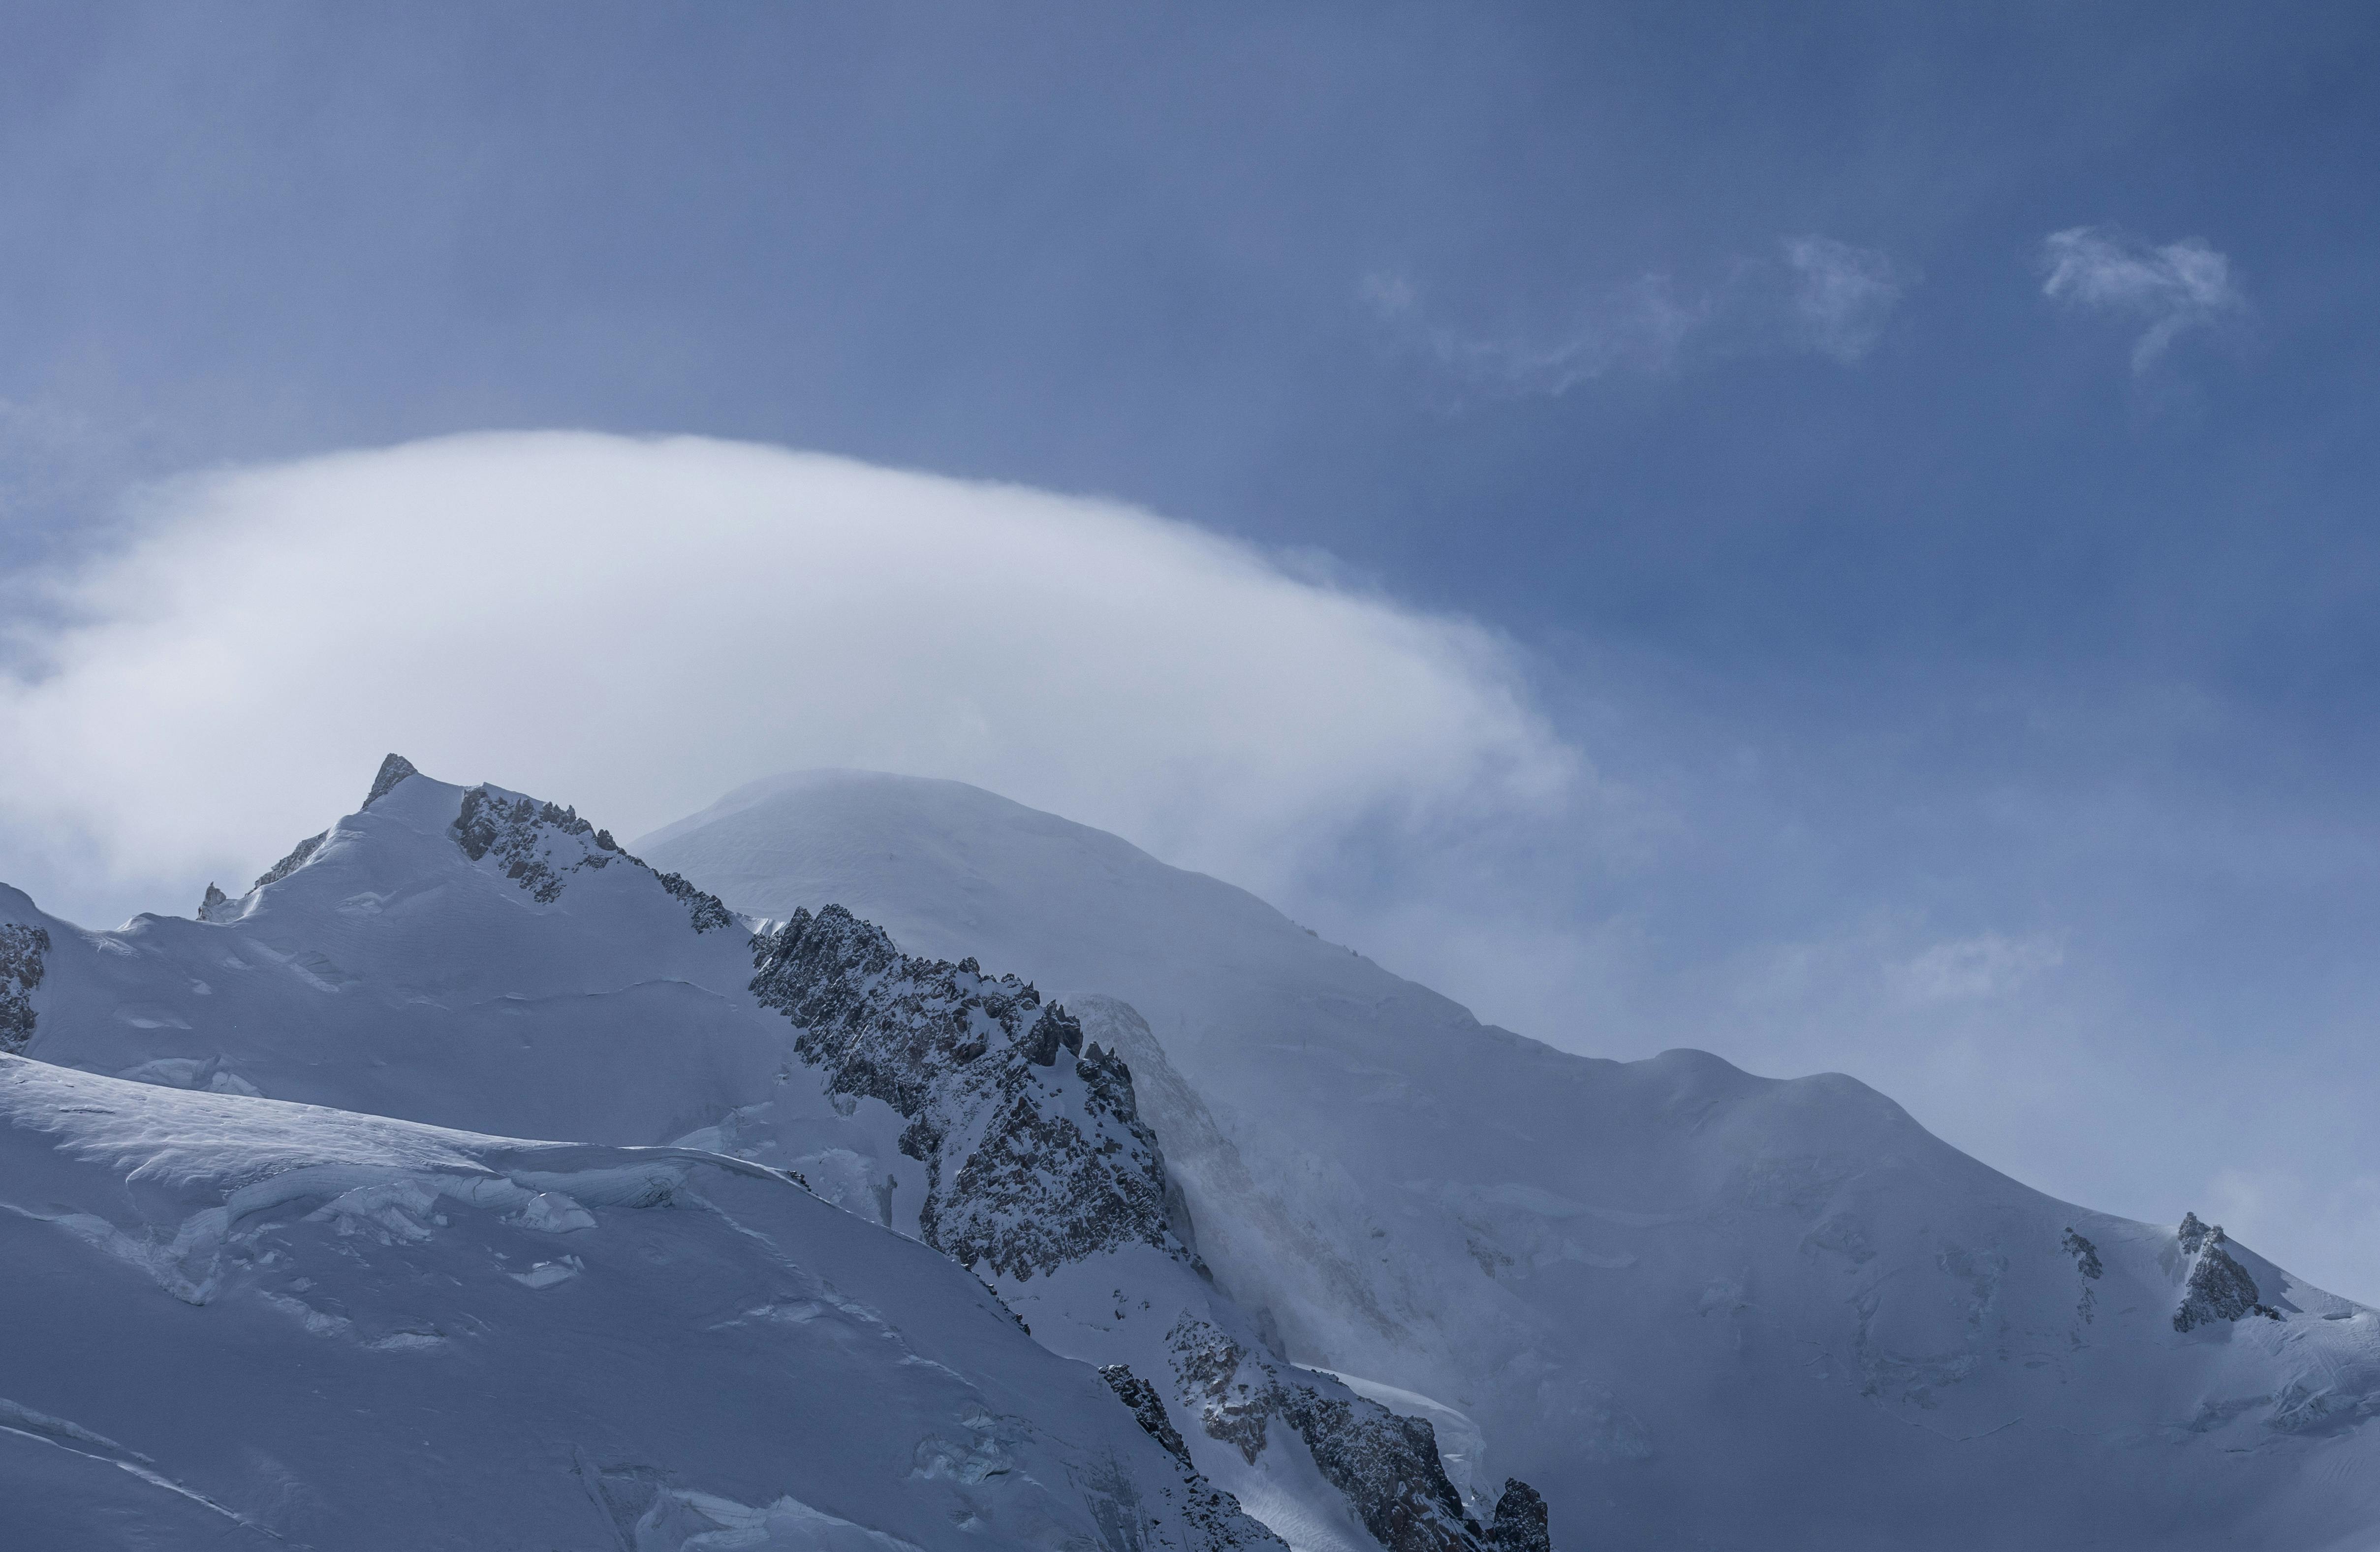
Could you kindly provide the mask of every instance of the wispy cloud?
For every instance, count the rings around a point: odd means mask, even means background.
[[[1520,395],[1556,395],[1614,370],[1662,371],[1675,366],[1682,344],[1706,321],[1708,302],[1680,300],[1665,276],[1647,276],[1585,309],[1565,326],[1530,334],[1487,334],[1434,321],[1424,311],[1418,288],[1407,276],[1375,274],[1363,282],[1361,297],[1382,323],[1441,369],[1469,383]]]
[[[2133,346],[2131,363],[2135,373],[2147,371],[2183,333],[2215,327],[2244,312],[2245,299],[2233,276],[2228,257],[2195,236],[2155,247],[2106,226],[2077,226],[2054,233],[2045,239],[2041,259],[2045,296],[2067,305],[2134,318],[2146,325]]]
[[[1822,236],[1812,236],[1789,239],[1784,245],[1785,259],[1792,278],[1792,304],[1808,346],[1846,364],[1859,360],[1874,347],[1902,295],[1905,282],[1900,271],[1885,254]]]
[[[1922,1003],[1998,998],[2016,990],[2043,973],[2064,964],[2064,948],[2053,939],[2038,935],[2011,937],[1995,931],[1934,943],[1896,968],[1890,978],[1906,1000]]]
[[[1850,365],[1873,350],[1910,279],[1886,254],[1815,235],[1784,240],[1778,258],[1737,258],[1723,267],[1721,278],[1697,290],[1683,289],[1667,274],[1649,273],[1572,309],[1563,324],[1527,332],[1497,333],[1463,328],[1431,314],[1414,279],[1400,273],[1372,273],[1358,287],[1361,301],[1402,344],[1465,383],[1507,394],[1552,396],[1614,372],[1666,373],[1702,358],[1807,350]]]

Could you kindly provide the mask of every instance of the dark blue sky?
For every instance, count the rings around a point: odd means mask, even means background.
[[[2380,827],[2374,822],[2380,483],[2380,13],[2366,6],[18,6],[0,21],[0,559],[14,573],[105,543],[128,479],[487,426],[690,430],[1121,498],[1271,547],[1315,550],[1398,598],[1488,621],[1531,649],[1548,706],[1615,780],[1660,794],[1675,832],[1653,866],[1512,858],[1519,891],[1639,935],[1599,1013],[1608,1049],[1694,1042],[1770,1071],[1839,1065],[1900,1094],[1931,1125],[2011,1168],[2038,1145],[2026,1083],[1909,1053],[1931,1015],[1736,991],[1748,958],[1871,934],[1999,942],[2047,978],[1960,1037],[2143,1113],[2086,1144],[2069,1107],[2042,1122],[2070,1151],[2027,1177],[2120,1210],[2179,1216],[2136,1138],[2198,1105],[2241,1137],[2234,1206],[2301,1241],[2380,1231],[2380,1085],[2361,1075],[2379,993]],[[2051,235],[2075,229],[2150,267],[2192,238],[2228,265],[2221,300],[2181,317],[2155,291],[2045,294]],[[1790,244],[1818,237],[1885,277],[1850,346],[1814,345]],[[1317,894],[1382,886],[1366,857]]]

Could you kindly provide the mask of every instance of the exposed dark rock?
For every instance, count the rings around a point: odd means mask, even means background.
[[[656,873],[655,877],[664,890],[688,906],[692,927],[698,934],[732,925],[733,914],[717,897],[700,890],[677,873]],[[598,844],[608,840],[608,832],[597,832]],[[622,852],[621,855],[641,867],[650,867]]]
[[[1080,1051],[1083,1036],[1079,1025],[1060,1007],[1053,1005],[1043,1011],[1025,1037],[1024,1048],[1026,1060],[1033,1064],[1045,1067],[1053,1066],[1060,1048]]]
[[[1185,1467],[1193,1465],[1185,1441],[1172,1424],[1160,1393],[1151,1383],[1134,1375],[1128,1364],[1116,1364],[1101,1366],[1099,1372],[1132,1413],[1142,1427]]]
[[[1167,1225],[1164,1170],[1155,1137],[1137,1115],[1127,1068],[1110,1054],[1061,1062],[1058,1051],[1081,1049],[1080,1025],[1011,975],[994,980],[975,968],[904,955],[880,929],[831,904],[815,915],[799,909],[776,931],[755,938],[754,995],[800,1028],[795,1048],[803,1060],[823,1070],[831,1093],[879,1098],[909,1122],[899,1146],[928,1168],[928,1190],[919,1212],[920,1238],[967,1266],[1022,1279],[1126,1243],[1144,1243],[1196,1265],[1196,1257]]]
[[[326,831],[300,842],[290,853],[256,879],[252,888],[261,889],[282,880],[294,873],[313,856],[330,833]]]
[[[36,1030],[37,1015],[31,1004],[31,994],[42,983],[45,971],[45,957],[53,945],[45,928],[12,923],[0,924],[0,1051],[21,1053]]]
[[[1499,1552],[1551,1552],[1548,1509],[1541,1496],[1518,1478],[1507,1478],[1494,1510],[1492,1521],[1485,1538]]]
[[[1182,1475],[1182,1511],[1195,1532],[1216,1552],[1249,1547],[1264,1552],[1287,1552],[1286,1546],[1269,1529],[1246,1515],[1235,1496],[1216,1488],[1196,1470],[1184,1441],[1172,1425],[1156,1387],[1134,1375],[1128,1365],[1120,1364],[1102,1366],[1099,1372],[1132,1413],[1143,1429],[1173,1457]],[[1092,1506],[1101,1523],[1103,1552],[1146,1552],[1148,1543],[1139,1534],[1137,1497],[1118,1478],[1111,1485],[1119,1500],[1107,1507],[1128,1512],[1104,1514],[1096,1497]]]
[[[2280,1312],[2261,1301],[2261,1292],[2250,1273],[2227,1251],[2227,1235],[2219,1225],[2209,1228],[2186,1213],[2180,1237],[2185,1248],[2197,1253],[2185,1284],[2182,1301],[2172,1318],[2173,1328],[2180,1334],[2216,1321],[2235,1321],[2252,1314],[2278,1320]]]
[[[225,907],[232,903],[231,898],[211,880],[206,887],[197,916],[200,921],[212,920]]]
[[[590,837],[594,828],[569,808],[520,796],[508,799],[484,784],[466,792],[453,831],[464,854],[476,863],[492,854],[507,874],[540,903],[551,903],[563,893],[563,873],[607,866],[613,857],[595,847],[556,867],[551,841]]]
[[[412,763],[397,754],[390,753],[384,758],[362,806],[366,810],[405,780],[419,772]]]
[[[1180,1394],[1196,1401],[1200,1428],[1208,1437],[1233,1446],[1252,1466],[1267,1446],[1273,1376],[1269,1366],[1257,1362],[1253,1376],[1242,1373],[1250,1357],[1219,1328],[1185,1315],[1167,1335]]]
[[[724,903],[675,873],[660,873],[619,848],[607,831],[598,831],[572,808],[514,794],[483,784],[467,792],[452,831],[464,854],[477,863],[492,856],[506,874],[542,904],[560,899],[569,875],[620,863],[650,873],[668,893],[686,905],[694,930],[699,933],[732,925],[735,918]]]
[[[1445,1474],[1431,1425],[1427,1420],[1396,1414],[1369,1401],[1326,1396],[1310,1387],[1287,1382],[1279,1388],[1279,1413],[1299,1431],[1323,1475],[1349,1499],[1373,1534],[1390,1552],[1444,1552],[1477,1546],[1478,1530],[1463,1512],[1460,1497]]]
[[[1298,1432],[1324,1478],[1338,1489],[1387,1552],[1482,1552],[1482,1535],[1444,1472],[1432,1426],[1426,1420],[1398,1415],[1369,1400],[1330,1394],[1244,1349],[1213,1325],[1185,1316],[1168,1335],[1180,1394],[1199,1405],[1201,1431],[1237,1449],[1252,1465],[1267,1447],[1269,1420],[1276,1417]]]
[[[2084,1280],[2077,1297],[2076,1313],[2079,1319],[2087,1324],[2095,1322],[2096,1296],[2089,1283],[2103,1277],[2104,1268],[2094,1243],[2068,1225],[2061,1245],[2073,1259],[2078,1272]]]

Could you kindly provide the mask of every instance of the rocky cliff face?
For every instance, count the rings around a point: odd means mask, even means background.
[[[1145,1430],[1184,1466],[1192,1465],[1187,1445],[1172,1423],[1161,1396],[1153,1385],[1135,1375],[1127,1364],[1103,1364],[1099,1371]]]
[[[47,929],[11,923],[0,925],[0,1051],[21,1052],[35,1030],[38,1017],[31,1004],[31,993],[41,985],[44,975],[44,958],[52,947]]]
[[[799,1026],[796,1052],[824,1073],[831,1092],[880,1099],[909,1122],[899,1146],[928,1167],[929,1193],[919,1217],[921,1237],[962,1263],[1021,1281],[1122,1247],[1143,1244],[1204,1271],[1170,1210],[1164,1162],[1155,1138],[1137,1113],[1130,1068],[1084,1037],[1079,1023],[1014,976],[988,976],[972,958],[953,963],[904,955],[881,929],[832,904],[814,915],[799,908],[775,931],[755,938],[754,995]],[[1291,1429],[1385,1552],[1484,1552],[1485,1541],[1445,1473],[1432,1427],[1248,1351],[1211,1323],[1186,1316],[1170,1335],[1172,1394],[1193,1410],[1192,1424],[1255,1464],[1269,1447],[1273,1424]],[[1113,1363],[1100,1371],[1143,1427],[1186,1463],[1190,1454],[1166,1410],[1166,1388]]]
[[[1231,1444],[1252,1464],[1270,1446],[1269,1426],[1278,1419],[1303,1440],[1323,1477],[1342,1494],[1371,1534],[1389,1552],[1483,1552],[1488,1538],[1463,1510],[1460,1497],[1444,1472],[1432,1425],[1426,1420],[1396,1414],[1366,1399],[1329,1393],[1293,1370],[1248,1352],[1211,1324],[1185,1318],[1168,1334],[1178,1390],[1200,1409],[1196,1423],[1208,1437]],[[1535,1498],[1524,1485],[1507,1483],[1508,1498],[1514,1487]],[[1536,1508],[1541,1537],[1544,1510]]]
[[[1248,1547],[1262,1552],[1286,1552],[1286,1544],[1245,1515],[1234,1496],[1216,1489],[1197,1473],[1184,1441],[1171,1421],[1157,1388],[1135,1375],[1126,1364],[1101,1365],[1099,1373],[1146,1432],[1173,1457],[1183,1473],[1184,1489],[1184,1516],[1205,1532],[1216,1547]],[[1135,1546],[1138,1546],[1138,1537],[1112,1537]]]
[[[1551,1552],[1547,1505],[1541,1496],[1524,1482],[1508,1477],[1496,1506],[1487,1539],[1496,1552]]]
[[[992,979],[973,961],[928,961],[903,954],[880,929],[832,904],[814,915],[799,910],[774,932],[756,938],[752,993],[799,1026],[796,1052],[824,1073],[832,1093],[879,1098],[908,1121],[900,1149],[927,1167],[929,1186],[920,1215],[921,1237],[957,1260],[1022,1280],[1125,1243],[1144,1243],[1193,1265],[1196,1257],[1167,1224],[1164,1170],[1155,1138],[1136,1114],[1129,1073],[1121,1060],[1084,1043],[1078,1023],[1013,976]]]
[[[2180,1334],[2218,1321],[2236,1321],[2252,1315],[2280,1320],[2279,1311],[2265,1303],[2252,1277],[2227,1249],[2227,1237],[2222,1227],[2205,1225],[2187,1212],[2176,1236],[2181,1248],[2192,1259],[2182,1299],[2172,1318],[2173,1329]]]
[[[617,864],[650,871],[668,892],[688,906],[692,928],[698,933],[730,926],[735,917],[723,903],[674,873],[659,873],[618,846],[608,831],[601,831],[568,808],[482,784],[467,792],[453,831],[459,846],[475,863],[490,858],[540,903],[560,900],[571,874]],[[374,796],[383,794],[376,782]]]
[[[288,877],[311,859],[328,836],[326,831],[308,838],[298,843],[291,852],[255,880],[250,890],[260,890]]]
[[[418,768],[399,754],[390,753],[384,758],[361,806],[367,810],[404,781],[419,773]]]

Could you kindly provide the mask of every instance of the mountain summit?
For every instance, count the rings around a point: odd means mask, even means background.
[[[638,843],[741,909],[776,915],[832,898],[928,953],[968,944],[1054,991],[1127,1062],[1214,1275],[1293,1362],[1337,1371],[1368,1393],[1439,1408],[1439,1437],[1468,1439],[1470,1481],[1525,1477],[1565,1525],[1613,1545],[1788,1547],[2055,1546],[2318,1546],[2380,1522],[2380,1316],[2301,1282],[2232,1241],[2098,1215],[2034,1192],[1935,1139],[1888,1100],[1845,1076],[1762,1080],[1699,1051],[1622,1064],[1573,1056],[1477,1022],[1458,1005],[1305,931],[1245,891],[1161,864],[1119,839],[955,782],[832,770],[759,782]]]
[[[196,920],[144,915],[116,933],[88,933],[6,898],[11,995],[23,1005],[17,1129],[49,1134],[52,1114],[141,1118],[72,1123],[56,1145],[91,1163],[70,1193],[22,1170],[20,1209],[48,1228],[25,1247],[58,1281],[115,1279],[127,1329],[111,1349],[142,1356],[196,1306],[217,1339],[260,1310],[265,1325],[221,1355],[247,1368],[238,1407],[309,1420],[304,1466],[267,1451],[322,1510],[298,1513],[262,1466],[216,1461],[161,1423],[92,1401],[106,1388],[35,1365],[18,1404],[140,1460],[171,1464],[175,1515],[203,1499],[240,1527],[333,1546],[378,1545],[380,1506],[415,1501],[407,1528],[512,1543],[555,1534],[552,1494],[599,1498],[627,1546],[673,1549],[891,1537],[922,1547],[940,1539],[893,1527],[921,1501],[899,1470],[844,1466],[831,1504],[814,1476],[763,1464],[842,1410],[868,1413],[854,1440],[915,1432],[912,1476],[1058,1494],[1022,1521],[953,1510],[950,1522],[993,1542],[1209,1552],[1274,1544],[1259,1517],[1321,1552],[1486,1552],[1488,1533],[1447,1475],[1431,1425],[1269,1354],[1259,1328],[1211,1281],[1123,1061],[1032,985],[977,964],[909,956],[879,928],[832,904],[764,925],[638,858],[570,807],[491,785],[448,786],[392,756],[362,808],[300,843],[237,901],[212,891]],[[966,1405],[942,1430],[905,1412],[905,1381],[863,1376],[831,1407],[706,1379],[756,1467],[727,1480],[706,1472],[704,1433],[653,1433],[687,1398],[650,1379],[556,1392],[536,1376],[564,1360],[544,1337],[497,1340],[551,1309],[593,1356],[627,1345],[665,1363],[692,1307],[755,1374],[823,1384],[835,1372],[771,1324],[812,1328],[799,1299],[729,1291],[779,1264],[852,1288],[905,1237],[942,1255],[920,1287],[991,1309],[1059,1375],[1088,1379],[1098,1404]],[[461,1494],[431,1502],[415,1468],[392,1464],[382,1409],[401,1393],[442,1413],[503,1352],[516,1399],[488,1416],[526,1441],[499,1457],[544,1485],[502,1511]],[[693,1208],[742,1234],[683,1251],[666,1235],[638,1254],[702,1265],[687,1291],[603,1268],[599,1244],[646,1242],[604,1207]],[[861,1298],[884,1360],[968,1373],[969,1356],[912,1343],[887,1291]],[[327,1401],[363,1408],[358,1422],[295,1390],[319,1364],[315,1338],[353,1361]],[[844,1208],[858,1248],[829,1251],[783,1192]],[[1019,1476],[1029,1438],[1074,1449]],[[60,1310],[23,1310],[19,1335],[55,1331]],[[356,1151],[414,1136],[385,1169]],[[149,1534],[154,1505],[105,1510]],[[964,1347],[969,1316],[929,1316]],[[521,1310],[507,1282],[554,1294]]]
[[[840,771],[765,782],[628,848],[567,805],[492,785],[448,785],[391,756],[358,809],[300,843],[243,894],[93,933],[0,887],[0,1531],[42,1547],[512,1546],[1148,1552],[1548,1552],[1554,1546],[2342,1548],[2380,1518],[2380,1318],[2301,1282],[2194,1216],[2174,1230],[2093,1214],[2034,1193],[1931,1137],[1889,1101],[1845,1077],[1761,1080],[1692,1050],[1630,1064],[1581,1059],[1489,1026],[1218,881],[1165,867],[1117,839],[960,785]]]

